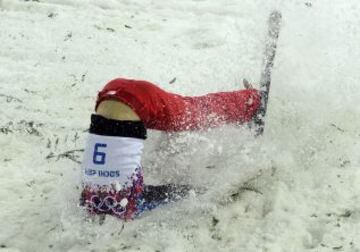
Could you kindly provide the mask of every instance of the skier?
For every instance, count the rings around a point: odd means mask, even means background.
[[[247,89],[238,91],[213,93],[202,96],[189,97],[167,92],[155,85],[146,81],[123,79],[116,79],[111,81],[99,92],[95,108],[96,114],[91,115],[91,124],[84,154],[83,169],[83,190],[81,196],[81,203],[90,213],[99,214],[109,214],[127,220],[132,219],[147,209],[152,209],[162,202],[175,200],[177,195],[184,195],[187,188],[172,185],[156,186],[145,186],[143,182],[143,173],[141,165],[141,158],[144,142],[147,137],[146,129],[151,129],[169,132],[197,130],[205,129],[231,123],[240,124],[250,122],[257,114],[261,101],[260,92],[252,88],[248,83],[244,83]]]

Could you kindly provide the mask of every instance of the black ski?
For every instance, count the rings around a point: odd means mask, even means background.
[[[271,74],[274,63],[275,53],[276,55],[277,43],[278,39],[280,30],[282,16],[279,11],[274,11],[269,15],[268,26],[268,32],[265,49],[263,63],[263,69],[261,73],[260,86],[261,100],[261,104],[257,114],[254,119],[254,122],[257,127],[256,131],[256,135],[258,136],[263,134],[265,123],[264,119],[266,114],[270,88],[271,82]]]

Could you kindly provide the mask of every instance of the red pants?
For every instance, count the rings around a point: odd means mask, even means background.
[[[109,82],[98,95],[96,107],[103,101],[109,99],[114,99],[126,104],[136,112],[145,125],[146,128],[167,131],[177,131],[201,129],[212,127],[216,127],[228,123],[242,123],[250,121],[260,106],[260,96],[258,91],[254,89],[250,89],[238,91],[213,93],[202,96],[188,97],[166,92],[155,85],[145,81],[122,79],[116,79]]]

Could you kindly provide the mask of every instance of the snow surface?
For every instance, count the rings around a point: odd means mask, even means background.
[[[356,0],[277,0],[181,0],[154,1],[150,0],[0,0],[0,138],[1,149],[0,190],[0,251],[287,251],[360,251],[360,161],[359,100],[360,60],[360,3]],[[283,12],[283,23],[275,65],[265,135],[255,140],[247,130],[229,126],[207,132],[184,133],[170,136],[151,131],[143,161],[147,183],[190,183],[206,190],[201,194],[194,194],[181,202],[157,209],[132,222],[125,222],[109,217],[100,225],[99,220],[87,221],[84,213],[77,205],[79,196],[80,164],[84,142],[97,91],[110,79],[121,76],[153,81],[167,90],[188,95],[197,95],[211,92],[238,89],[243,76],[256,83],[259,79],[267,16],[273,8]]]

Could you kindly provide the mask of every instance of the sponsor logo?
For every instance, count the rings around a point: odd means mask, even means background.
[[[122,207],[122,203],[125,198],[126,200],[127,203],[127,199],[125,197],[124,199],[119,202],[117,201],[115,197],[109,195],[102,199],[97,195],[92,195],[89,201],[86,202],[90,205],[87,206],[90,211],[94,209],[98,210],[99,212],[103,212],[107,213],[111,212],[116,215],[120,216],[125,213],[126,209],[126,205]]]
[[[89,169],[85,169],[85,174],[89,176],[92,176],[96,174],[96,170]]]
[[[91,176],[106,177],[110,177],[114,178],[115,177],[120,177],[120,171],[116,170],[118,171],[99,170],[89,169],[85,169],[85,173],[87,176]]]

